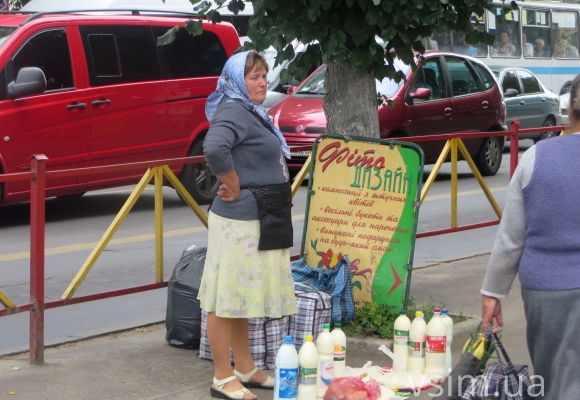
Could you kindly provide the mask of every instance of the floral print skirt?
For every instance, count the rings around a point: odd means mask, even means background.
[[[257,250],[260,232],[260,224],[258,220],[235,220],[224,218],[209,212],[208,245],[203,274],[198,296],[202,308],[208,312],[216,312],[217,316],[227,318],[242,318],[271,317],[277,318],[297,312],[290,260],[289,249],[284,249],[263,251]]]

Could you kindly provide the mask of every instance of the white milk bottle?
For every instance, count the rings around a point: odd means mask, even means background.
[[[299,368],[298,356],[294,345],[292,341],[292,336],[285,336],[284,342],[278,351],[275,361],[275,374],[274,397],[275,400],[284,399],[291,399],[296,400],[297,390],[298,366]]]
[[[446,375],[445,362],[446,345],[447,327],[444,321],[441,317],[441,312],[440,308],[435,308],[433,317],[426,326],[426,343],[425,356],[426,364],[424,373],[431,378],[432,382],[438,383],[444,380]]]
[[[407,371],[421,374],[424,373],[425,365],[425,342],[426,324],[421,311],[416,311],[415,317],[412,322],[409,332],[409,355],[407,363]]]
[[[346,337],[344,333],[341,328],[341,323],[336,323],[331,333],[334,340],[334,378],[342,377],[345,373],[346,345]]]
[[[334,373],[333,369],[334,365],[334,339],[329,331],[330,327],[330,324],[323,324],[323,331],[319,335],[316,342],[316,346],[318,354],[317,383],[317,397],[324,397],[327,389],[334,377]]]
[[[308,334],[305,338],[298,354],[299,367],[299,371],[297,395],[297,400],[317,400],[317,388],[316,384],[317,380],[318,354],[315,344],[313,342],[313,336]]]
[[[394,339],[393,352],[402,363],[402,369],[395,361],[393,364],[393,368],[394,372],[407,372],[407,362],[409,354],[409,331],[411,326],[411,322],[405,310],[401,310],[399,316],[394,323]]]
[[[453,365],[451,351],[451,347],[453,335],[453,322],[452,318],[448,314],[448,309],[441,309],[441,317],[445,323],[447,328],[446,348],[445,365],[445,374],[447,377],[453,368]]]

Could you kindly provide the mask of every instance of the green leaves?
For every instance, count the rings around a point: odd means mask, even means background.
[[[203,28],[202,21],[200,20],[195,21],[193,20],[189,20],[185,22],[185,28],[187,32],[194,36],[203,34]]]
[[[181,26],[177,25],[175,27],[171,28],[162,36],[158,38],[157,39],[157,46],[161,46],[170,44],[171,43],[175,40],[176,34],[179,30]]]

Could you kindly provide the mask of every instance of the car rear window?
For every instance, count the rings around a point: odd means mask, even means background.
[[[491,89],[494,85],[495,84],[495,80],[486,68],[476,63],[473,63],[474,66],[481,78],[483,82],[486,89]]]
[[[0,48],[3,44],[17,28],[15,27],[1,27],[0,25]]]
[[[326,65],[304,82],[300,89],[295,93],[300,94],[308,94],[325,95],[324,82],[326,70]],[[376,85],[377,93],[383,96],[388,97],[394,95],[400,86],[404,83],[403,81],[397,82],[389,78],[384,78],[382,81],[376,80]],[[395,60],[394,63],[396,69],[402,71],[406,77],[412,68],[399,60]]]

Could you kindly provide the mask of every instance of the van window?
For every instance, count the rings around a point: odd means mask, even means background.
[[[95,87],[116,84],[157,80],[161,80],[161,71],[155,47],[155,41],[150,27],[142,26],[80,26],[79,28],[83,42],[89,73],[90,86]],[[103,61],[102,57],[107,57]]]
[[[64,29],[55,29],[38,33],[28,40],[17,52],[13,59],[13,64],[14,78],[16,78],[21,68],[28,67],[36,67],[41,69],[44,73],[47,83],[47,87],[46,92],[56,90],[69,89],[74,88],[73,77],[70,54],[66,32]]]
[[[175,40],[170,44],[161,46],[157,46],[157,49],[162,68],[164,79],[175,79],[208,76],[219,76],[228,58],[227,54],[218,36],[210,32],[203,32],[201,35],[195,36],[190,35],[185,29],[180,29],[176,34]],[[160,37],[167,31],[168,27],[153,27],[153,33],[155,37]]]
[[[0,26],[0,48],[2,45],[10,36],[16,29],[16,27],[8,27]]]
[[[88,36],[88,41],[92,57],[94,74],[99,78],[104,77],[121,77],[122,75],[117,43],[114,35],[108,34],[93,34]]]

